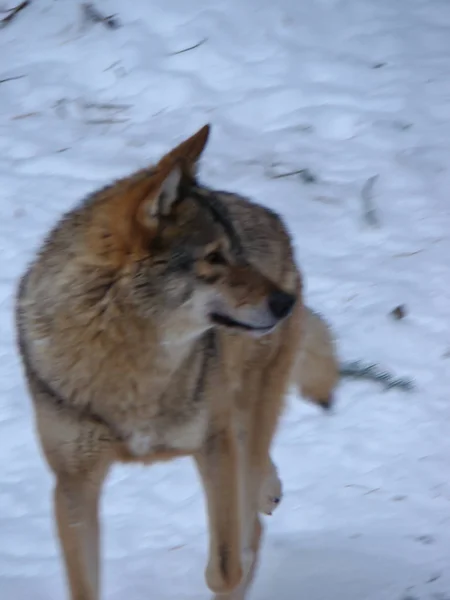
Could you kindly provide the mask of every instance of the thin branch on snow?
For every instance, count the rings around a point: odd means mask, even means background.
[[[168,55],[173,56],[178,55],[195,49],[201,46],[209,40],[206,36],[205,38],[201,40],[196,44],[194,45],[178,51],[172,52]]]
[[[278,174],[274,174],[269,177],[272,179],[277,179],[290,177],[296,175],[300,175],[303,182],[309,184],[317,182],[317,178],[307,167],[302,169],[296,170]]]
[[[18,75],[20,76],[15,76],[9,77],[2,79],[0,79],[0,84],[7,82],[21,79],[25,77],[25,75]]]
[[[119,124],[128,122],[130,120],[128,119],[119,119],[105,118],[103,119],[89,119],[85,121],[86,124],[95,125],[115,124]]]
[[[302,169],[298,170],[290,171],[289,172],[271,175],[271,179],[277,179],[290,177],[292,176],[301,174],[302,170]]]
[[[42,113],[35,111],[34,112],[24,113],[19,114],[11,117],[11,120],[20,120],[36,116],[38,116]]]
[[[86,2],[81,4],[81,6],[85,19],[94,23],[101,23],[105,26],[111,29],[116,29],[120,27],[120,24],[115,15],[103,16],[93,4],[94,3]]]
[[[118,113],[123,112],[131,108],[132,105],[128,104],[124,104],[103,102],[98,103],[96,102],[83,102],[83,109],[90,109],[108,112]]]
[[[374,227],[379,227],[380,225],[379,221],[374,204],[373,199],[373,192],[375,184],[379,177],[379,175],[376,175],[369,178],[364,185],[362,189],[361,196],[362,201],[363,205],[363,213],[364,219],[369,226]]]
[[[12,8],[7,11],[8,15],[0,20],[0,29],[10,24],[13,19],[25,8],[31,4],[31,0],[25,0],[13,8]]]
[[[380,383],[383,385],[386,390],[394,388],[399,388],[405,391],[411,391],[415,388],[412,380],[404,378],[397,378],[387,372],[380,370],[378,366],[374,364],[363,364],[361,361],[345,362],[340,367],[340,373],[341,377],[357,379],[364,379]]]

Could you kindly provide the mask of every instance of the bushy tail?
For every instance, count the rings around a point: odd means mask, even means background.
[[[338,383],[340,376],[338,359],[334,342],[329,327],[323,318],[309,308],[305,306],[304,326],[302,339],[292,377],[294,383],[303,397],[326,409],[331,407],[333,400],[333,392]]]
[[[341,378],[362,379],[369,380],[381,384],[385,389],[398,388],[408,392],[414,389],[414,382],[410,379],[396,377],[374,364],[368,364],[358,361],[339,363],[334,341],[329,327],[322,317],[305,306],[304,329],[295,366],[293,370],[292,381],[302,396],[325,409],[331,408],[333,401],[333,392]]]

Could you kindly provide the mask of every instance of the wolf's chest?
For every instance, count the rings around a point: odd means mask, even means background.
[[[214,372],[209,369],[210,354],[205,349],[205,341],[201,339],[192,349],[189,345],[178,354],[171,348],[161,348],[158,356],[149,357],[143,352],[142,360],[136,359],[133,370],[128,377],[122,377],[115,389],[117,402],[112,403],[122,409],[114,415],[114,421],[120,436],[131,456],[142,459],[160,453],[172,452],[189,454],[199,449],[205,437],[210,411],[205,395],[205,387],[209,387]]]
[[[188,454],[198,450],[201,446],[205,437],[207,425],[207,411],[203,407],[193,415],[187,416],[179,420],[161,417],[135,428],[125,436],[125,443],[129,452],[136,458],[144,458],[162,452],[179,452]]]

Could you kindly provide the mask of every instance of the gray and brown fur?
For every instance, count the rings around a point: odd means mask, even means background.
[[[62,218],[47,238],[20,284],[17,302],[17,326],[20,351],[36,417],[37,428],[42,449],[56,480],[54,494],[55,516],[68,576],[71,600],[99,600],[100,574],[98,504],[103,482],[114,461],[154,462],[189,455],[195,459],[206,495],[210,540],[206,578],[209,588],[223,600],[243,600],[256,565],[262,530],[259,512],[271,513],[281,496],[281,485],[269,453],[287,387],[292,380],[319,404],[329,397],[336,380],[330,374],[333,352],[328,338],[303,304],[301,278],[293,259],[290,239],[278,215],[238,195],[215,191],[197,183],[196,167],[209,135],[208,125],[163,157],[159,163],[98,191]],[[302,365],[315,375],[307,385],[308,373],[299,381]]]

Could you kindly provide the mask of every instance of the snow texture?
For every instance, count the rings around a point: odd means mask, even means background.
[[[96,7],[105,15],[117,14],[120,28],[85,22],[78,2],[38,1],[21,11],[0,33],[0,81],[0,100],[0,598],[6,600],[56,600],[66,596],[63,572],[51,516],[51,476],[41,456],[33,429],[33,417],[15,347],[12,312],[16,282],[51,224],[85,194],[152,161],[208,121],[214,127],[201,172],[205,183],[247,194],[282,213],[291,230],[299,263],[305,275],[308,302],[332,322],[342,359],[376,363],[396,375],[414,378],[416,391],[389,390],[369,381],[344,381],[338,390],[336,410],[329,417],[291,396],[273,450],[286,489],[283,504],[268,521],[263,557],[251,598],[255,600],[450,600],[450,209],[450,2],[446,0],[153,0],[97,0]],[[151,467],[115,467],[103,498],[103,599],[206,600],[209,596],[203,576],[206,559],[205,503],[192,465],[187,459]],[[368,190],[377,222],[368,221],[362,190]],[[389,314],[397,305],[406,305],[406,316],[398,321]],[[11,8],[14,0],[1,0],[0,8]]]

